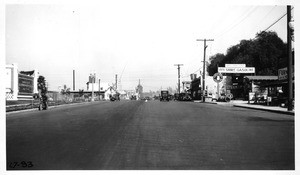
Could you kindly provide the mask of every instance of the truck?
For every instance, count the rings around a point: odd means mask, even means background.
[[[166,90],[162,90],[160,96],[160,101],[169,101],[169,92]]]

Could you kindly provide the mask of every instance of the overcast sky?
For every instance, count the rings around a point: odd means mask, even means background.
[[[185,64],[181,69],[182,80],[189,80],[189,74],[193,73],[202,67],[203,53],[203,42],[196,41],[196,39],[215,39],[211,42],[207,42],[207,58],[217,53],[226,53],[227,48],[233,45],[238,44],[240,40],[255,38],[256,33],[264,30],[286,13],[286,6],[269,5],[265,6],[233,6],[219,5],[213,6],[193,1],[189,3],[182,1],[154,1],[154,2],[127,1],[110,1],[89,5],[76,5],[72,4],[58,5],[7,5],[5,9],[6,19],[5,25],[6,45],[6,64],[17,63],[20,70],[29,70],[38,69],[41,75],[45,76],[51,90],[57,90],[59,86],[67,85],[72,88],[72,69],[76,70],[76,90],[80,88],[86,88],[86,83],[91,72],[95,71],[97,78],[104,82],[113,83],[116,73],[121,80],[122,89],[131,90],[136,87],[140,78],[145,91],[154,90],[171,86],[174,90],[177,85],[177,68],[173,64]],[[286,16],[268,30],[276,31],[281,39],[286,43]]]

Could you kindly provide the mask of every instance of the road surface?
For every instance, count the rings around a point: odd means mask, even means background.
[[[227,106],[191,102],[129,101],[119,101],[117,102],[97,102],[54,108],[44,111],[36,111],[7,114],[6,120],[7,148],[7,170],[104,170],[186,170],[295,170],[294,123],[287,115]]]

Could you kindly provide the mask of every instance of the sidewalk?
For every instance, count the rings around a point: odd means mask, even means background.
[[[287,111],[287,108],[280,107],[276,106],[267,106],[263,105],[255,104],[252,103],[248,104],[248,101],[237,100],[233,100],[229,102],[221,102],[211,101],[211,99],[207,98],[205,101],[205,103],[210,104],[215,104],[229,106],[245,108],[251,109],[260,110],[266,111],[279,113],[291,115],[295,115],[295,111]],[[202,102],[198,100],[199,101],[193,101],[196,102],[202,103]]]
[[[294,110],[292,111],[288,111],[287,108],[280,107],[276,106],[268,106],[255,104],[249,103],[251,104],[245,103],[233,103],[234,108],[235,107],[239,107],[253,109],[267,111],[279,113],[291,115],[295,115],[295,111]]]

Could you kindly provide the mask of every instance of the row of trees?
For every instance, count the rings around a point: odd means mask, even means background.
[[[223,67],[227,64],[246,64],[247,67],[255,67],[257,75],[277,75],[278,68],[279,69],[287,66],[287,44],[282,41],[278,36],[276,32],[270,31],[267,32],[263,31],[264,32],[257,33],[255,39],[245,40],[241,40],[239,44],[232,46],[228,49],[226,54],[217,53],[209,58],[210,62],[207,67],[207,70],[210,76],[211,76],[218,71],[218,67]]]

